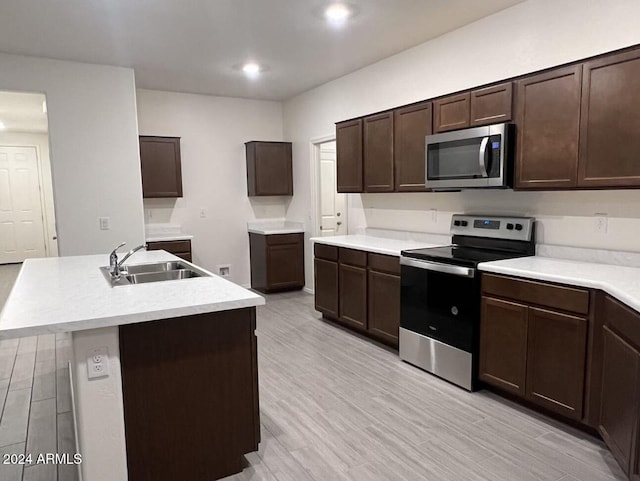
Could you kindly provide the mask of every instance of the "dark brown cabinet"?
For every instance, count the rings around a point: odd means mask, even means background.
[[[394,117],[392,111],[366,117],[363,121],[364,157],[364,192],[392,192],[394,188],[394,144],[393,140],[394,130]]]
[[[139,140],[142,180],[143,198],[152,198],[183,197],[180,145],[180,137],[139,136]]]
[[[394,110],[394,137],[395,191],[416,192],[426,191],[425,180],[425,136],[432,134],[432,105],[430,101]]]
[[[399,259],[391,256],[369,253],[368,258],[368,316],[367,329],[369,333],[394,346],[398,345],[400,317],[400,268]]]
[[[586,290],[489,274],[484,274],[482,281],[483,292],[481,318],[479,376],[482,381],[525,398],[549,410],[577,420],[582,420],[585,394],[584,381],[586,373],[586,354],[588,323],[587,318],[580,315],[588,313],[590,293]]]
[[[512,95],[513,86],[512,81],[471,91],[470,104],[470,127],[506,122],[512,120]]]
[[[363,124],[362,119],[348,121],[336,123],[337,173],[337,191],[343,193],[356,193],[363,192],[364,187],[363,168]]]
[[[315,309],[319,311],[328,318],[335,319],[339,318],[339,295],[338,254],[338,248],[333,246],[328,246],[320,244],[315,244],[314,249],[315,256],[314,265],[314,279]]]
[[[360,329],[366,329],[367,313],[367,259],[366,252],[349,249],[339,248],[339,320],[350,325]]]
[[[638,85],[640,74],[640,50],[609,56],[585,63],[583,76],[578,185],[582,187],[635,187],[640,186],[640,107],[640,89]]]
[[[578,146],[579,136],[582,66],[578,65],[554,70],[541,74],[532,76],[518,81],[517,104],[517,143],[515,187],[521,189],[534,189],[571,188],[577,185]]]
[[[191,240],[176,240],[172,241],[167,241],[147,242],[147,250],[164,250],[177,256],[187,261],[192,262],[192,255]]]
[[[433,129],[436,133],[470,127],[470,92],[458,94],[438,99],[433,101],[434,119]]]
[[[300,233],[290,234],[278,234],[266,235],[250,233],[251,284],[252,288],[265,293],[299,289],[304,288],[304,234]]]
[[[292,144],[288,142],[274,142],[253,141],[245,143],[246,152],[247,186],[249,196],[293,196],[292,151]]]

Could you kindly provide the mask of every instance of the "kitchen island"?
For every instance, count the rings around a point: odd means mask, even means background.
[[[100,255],[26,260],[0,316],[0,339],[63,332],[72,333],[74,361],[70,365],[78,447],[82,460],[80,467],[84,479],[92,481],[160,480],[169,479],[211,480],[242,471],[244,454],[256,450],[259,440],[259,419],[255,325],[255,307],[265,303],[262,297],[215,275],[185,279],[112,287],[99,268],[108,265],[108,255]],[[133,255],[125,265],[175,261],[176,257],[163,251],[141,252]]]

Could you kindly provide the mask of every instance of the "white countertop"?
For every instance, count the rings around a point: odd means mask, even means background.
[[[304,233],[304,223],[298,222],[286,221],[282,219],[278,219],[274,220],[252,221],[247,222],[247,229],[249,233],[252,233],[264,235],[283,234],[300,233]]]
[[[25,261],[0,316],[0,339],[98,328],[262,305],[266,302],[263,297],[218,276],[112,287],[98,267],[108,265],[108,255],[101,255],[32,259]],[[127,260],[126,265],[175,260],[180,259],[164,251],[139,251]]]
[[[445,244],[439,243],[432,243],[420,241],[395,239],[368,235],[347,235],[343,236],[314,237],[309,240],[315,243],[326,244],[340,247],[356,249],[381,254],[395,256],[399,257],[402,250],[436,247]]]
[[[477,267],[482,271],[553,282],[589,288],[601,289],[635,310],[640,311],[640,268],[608,264],[604,264],[537,256],[527,257],[482,263]]]
[[[190,240],[194,238],[194,235],[181,234],[158,234],[150,236],[146,236],[146,242],[164,242],[169,241]]]
[[[154,224],[147,224],[145,227],[145,236],[146,242],[161,242],[168,241],[189,240],[193,239],[193,236],[184,233],[181,226],[177,224],[165,223],[158,223]]]

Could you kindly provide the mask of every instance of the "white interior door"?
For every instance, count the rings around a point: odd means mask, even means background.
[[[336,143],[333,141],[320,144],[319,179],[320,179],[319,220],[320,236],[347,235],[347,225],[346,194],[337,193],[336,160]]]
[[[37,157],[35,147],[16,147],[0,146],[0,264],[21,262],[28,258],[45,256],[45,240]]]

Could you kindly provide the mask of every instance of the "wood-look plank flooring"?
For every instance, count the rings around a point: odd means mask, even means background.
[[[38,454],[57,453],[75,453],[75,439],[72,420],[68,363],[72,355],[70,334],[58,334],[0,341],[0,481],[74,481],[78,479],[75,465],[58,464],[36,464]],[[12,264],[0,266],[0,311],[19,272],[20,265]],[[28,466],[12,463],[5,464],[5,455],[19,455],[32,453],[33,464]]]
[[[463,481],[610,481],[627,479],[601,441],[486,391],[469,393],[399,360],[397,353],[325,321],[313,308],[313,297],[302,292],[267,296],[267,305],[258,308],[257,322],[262,441],[258,452],[247,455],[247,467],[242,473],[229,477],[224,481],[317,481],[338,480],[387,481],[396,480]]]

